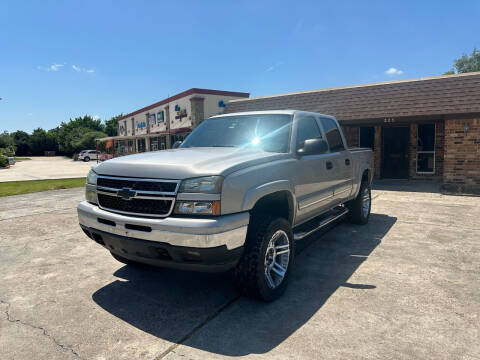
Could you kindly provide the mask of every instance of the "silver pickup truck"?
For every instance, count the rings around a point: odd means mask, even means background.
[[[373,158],[371,149],[348,149],[342,132],[335,118],[317,113],[291,110],[280,110],[229,114],[212,117],[202,122],[177,149],[137,154],[109,160],[92,168],[88,175],[86,187],[86,200],[78,205],[79,223],[86,235],[110,251],[114,258],[126,264],[144,264],[198,271],[225,271],[233,269],[235,282],[242,293],[268,301],[275,299],[284,292],[291,274],[295,251],[295,243],[335,220],[345,216],[354,223],[365,224],[369,218],[371,202],[370,187],[373,175]]]

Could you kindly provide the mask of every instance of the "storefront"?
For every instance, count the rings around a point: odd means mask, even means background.
[[[120,156],[138,152],[165,150],[171,148],[175,142],[184,140],[192,130],[206,118],[223,112],[228,101],[243,98],[248,98],[249,93],[193,88],[128,114],[118,119],[118,136],[99,139],[100,144],[112,140],[114,144],[113,156]]]
[[[335,116],[342,126],[349,145],[373,148],[375,160],[375,177],[380,178],[411,179],[425,179],[442,181],[445,190],[473,193],[480,193],[480,72],[467,74],[443,76],[309,91],[247,99],[233,100],[227,104],[226,113],[245,111],[285,109],[296,109],[323,113]]]

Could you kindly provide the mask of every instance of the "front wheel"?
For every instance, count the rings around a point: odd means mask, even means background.
[[[346,203],[346,205],[349,210],[348,217],[349,221],[353,223],[362,225],[367,223],[369,219],[371,208],[371,191],[370,187],[366,181],[361,183],[359,192],[356,198]]]
[[[84,162],[89,162],[90,160],[90,158],[89,157],[85,157],[84,160]]]
[[[237,286],[242,293],[247,296],[261,299],[265,301],[273,301],[282,295],[286,288],[291,271],[294,257],[294,246],[293,235],[290,224],[286,219],[269,216],[263,216],[259,219],[254,219],[249,226],[244,253],[235,269],[234,274]]]

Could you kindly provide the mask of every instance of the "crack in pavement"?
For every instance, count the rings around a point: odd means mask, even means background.
[[[6,317],[6,320],[12,323],[18,324],[42,331],[43,335],[52,340],[55,345],[59,347],[63,350],[71,352],[76,358],[83,359],[78,353],[69,346],[65,345],[61,343],[54,337],[43,327],[24,322],[18,319],[14,319],[10,314],[10,310],[11,304],[8,302],[1,300],[0,301],[1,304],[5,304],[6,306],[4,313]]]

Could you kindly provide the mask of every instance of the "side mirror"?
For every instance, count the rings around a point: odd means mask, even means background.
[[[182,143],[182,141],[177,141],[173,144],[172,148],[175,149],[179,147]]]
[[[303,147],[297,150],[297,154],[301,156],[310,155],[316,155],[323,154],[327,152],[328,152],[328,144],[326,140],[324,139],[318,138],[314,138],[312,139],[308,139],[304,141],[304,143]]]

